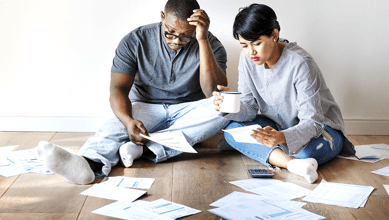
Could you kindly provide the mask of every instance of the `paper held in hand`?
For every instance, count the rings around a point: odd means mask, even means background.
[[[253,130],[260,128],[262,128],[260,125],[256,124],[255,125],[245,126],[246,127],[241,127],[225,130],[223,130],[223,131],[231,134],[236,142],[248,143],[259,144],[257,140],[250,135],[253,134]]]
[[[176,150],[189,153],[197,153],[197,152],[187,141],[182,131],[178,130],[176,131],[171,131],[159,133],[154,133],[150,134],[150,137],[141,134],[141,136],[151,141],[153,141],[162,145],[173,149]]]

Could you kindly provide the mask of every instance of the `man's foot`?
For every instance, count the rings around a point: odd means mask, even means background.
[[[139,158],[142,156],[143,152],[143,146],[140,146],[130,142],[127,143],[122,145],[119,150],[120,160],[123,165],[124,166],[128,168],[128,167],[132,166],[134,160]]]
[[[41,141],[38,145],[37,149],[37,153],[39,158],[49,170],[67,179],[68,180],[77,184],[88,184],[93,182],[95,178],[95,175],[85,158],[79,155],[72,153],[57,145],[55,145],[45,141]]]
[[[317,161],[313,158],[308,158],[306,159],[292,159],[292,160],[288,162],[287,167],[288,170],[293,173],[304,177],[308,182],[312,184],[313,183],[317,180],[318,176],[317,171],[318,165]]]
[[[231,146],[229,145],[224,138],[220,140],[218,145],[218,149],[222,151],[231,150],[236,150]]]

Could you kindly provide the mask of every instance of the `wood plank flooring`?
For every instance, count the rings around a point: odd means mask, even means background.
[[[222,219],[206,210],[214,208],[208,205],[234,191],[245,192],[241,188],[228,183],[231,181],[250,178],[247,174],[245,169],[247,165],[254,165],[259,163],[234,151],[218,151],[217,144],[223,135],[219,134],[214,137],[196,146],[199,152],[198,154],[183,154],[160,164],[155,164],[145,159],[138,159],[131,168],[125,168],[119,165],[114,168],[109,176],[147,177],[151,177],[156,179],[153,185],[140,200],[152,201],[161,198],[201,210],[203,212],[181,219]],[[48,175],[33,173],[28,173],[17,176],[7,178],[0,176],[0,220],[17,219],[61,219],[65,220],[88,219],[115,219],[99,215],[90,212],[115,201],[85,196],[78,194],[86,189],[91,185],[76,185],[56,175]],[[308,203],[304,208],[310,211],[326,217],[328,219],[389,219],[389,196],[383,186],[389,184],[389,177],[374,174],[370,172],[388,166],[389,160],[383,160],[373,164],[358,161],[336,158],[319,167],[319,180],[314,184],[308,184],[305,179],[290,173],[284,169],[278,170],[273,178],[294,183],[313,190],[322,179],[331,182],[372,186],[376,187],[364,208],[353,209],[314,203]],[[42,140],[70,148],[76,152],[93,133],[8,132],[0,132],[0,147],[19,145],[15,150],[31,149],[37,146],[38,142]],[[389,144],[389,136],[349,136],[350,140],[356,145],[383,143]],[[97,183],[102,179],[96,179]]]

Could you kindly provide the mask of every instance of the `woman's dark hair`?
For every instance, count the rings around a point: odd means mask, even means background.
[[[274,29],[280,30],[280,26],[277,20],[277,17],[273,9],[266,5],[262,4],[251,4],[251,5],[242,9],[237,15],[234,22],[233,29],[233,35],[235,39],[239,40],[239,35],[246,40],[252,41],[256,41],[258,39],[263,35],[268,37],[272,37]]]
[[[197,1],[195,0],[168,0],[168,1],[165,6],[165,12],[166,14],[170,14],[175,16],[179,19],[181,20],[185,20],[190,17],[193,13],[193,10],[196,9],[200,9],[200,7]]]

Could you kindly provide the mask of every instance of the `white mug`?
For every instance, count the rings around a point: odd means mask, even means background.
[[[218,111],[225,113],[236,113],[240,111],[240,92],[226,91],[220,91],[219,93],[224,97],[221,104],[219,104],[220,110]]]

